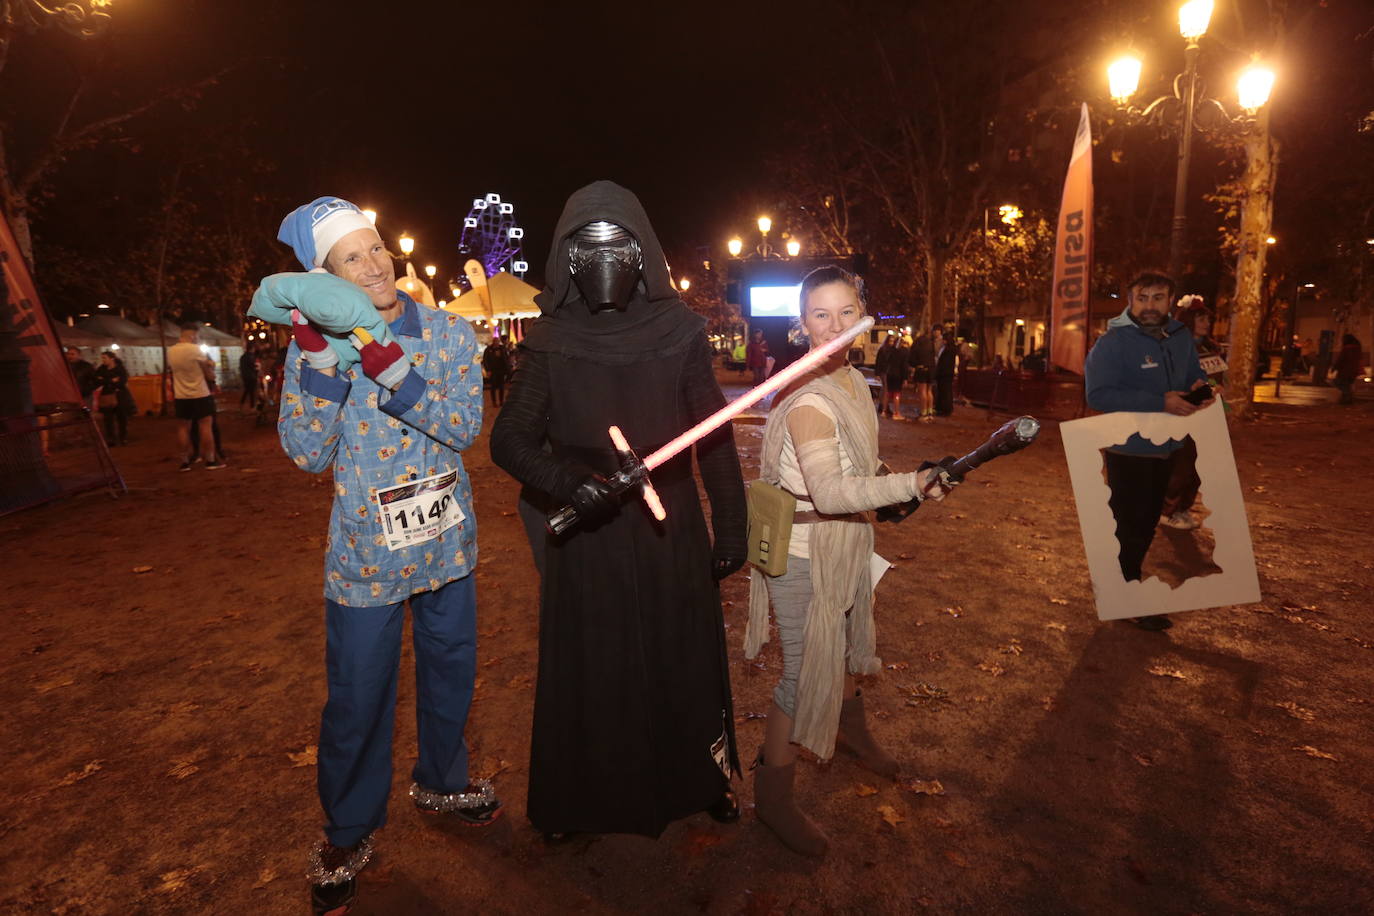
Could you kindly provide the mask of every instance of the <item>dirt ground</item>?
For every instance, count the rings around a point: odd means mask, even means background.
[[[788,853],[753,816],[750,779],[737,783],[747,810],[739,825],[718,825],[702,814],[672,825],[659,840],[606,835],[548,848],[523,817],[537,633],[537,582],[514,508],[517,487],[489,461],[485,437],[466,454],[480,527],[479,684],[467,734],[477,775],[493,775],[509,815],[487,830],[451,828],[420,817],[404,796],[415,747],[413,669],[408,644],[402,664],[390,824],[379,835],[379,857],[362,877],[360,913],[771,913],[1366,913],[1374,911],[1371,668],[1374,664],[1374,553],[1369,546],[1374,402],[1353,407],[1268,405],[1232,435],[1264,592],[1261,604],[1183,613],[1165,634],[1097,620],[1062,449],[1053,422],[1030,450],[989,465],[948,500],[877,531],[878,551],[896,564],[878,589],[879,648],[886,670],[865,685],[875,730],[915,780],[884,783],[845,758],[799,766],[798,794],[833,842],[819,863]],[[313,759],[324,689],[321,578],[330,480],[298,472],[282,455],[274,432],[233,411],[222,414],[229,469],[177,473],[170,420],[137,419],[131,447],[114,451],[130,491],[120,500],[96,493],[0,519],[12,606],[0,635],[3,780],[0,790],[0,910],[5,913],[306,913],[305,855],[320,826]],[[780,664],[775,644],[754,664],[741,655],[748,581],[740,573],[724,585],[741,756],[753,757]],[[968,406],[932,425],[882,421],[883,456],[896,468],[970,449],[1002,420]],[[760,426],[736,426],[747,479],[756,475]],[[614,773],[588,791],[615,792]]]

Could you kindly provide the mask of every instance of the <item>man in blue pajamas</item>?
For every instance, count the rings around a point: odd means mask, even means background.
[[[303,471],[332,472],[335,490],[325,561],[325,610],[328,698],[322,716],[318,758],[318,788],[326,819],[326,839],[312,850],[310,875],[314,912],[334,916],[347,912],[355,897],[355,876],[372,855],[371,833],[384,824],[392,772],[391,749],[404,603],[409,599],[413,620],[419,753],[410,794],[418,808],[482,826],[498,817],[501,805],[488,781],[469,779],[464,731],[473,690],[476,654],[475,589],[472,574],[478,558],[471,489],[459,453],[478,436],[482,417],[482,377],[473,330],[456,315],[419,306],[396,287],[393,263],[376,230],[355,205],[336,198],[321,198],[288,214],[278,235],[312,274],[277,276],[279,296],[309,313],[311,297],[353,292],[321,271],[348,281],[364,293],[389,326],[393,340],[354,339],[360,362],[347,370],[322,332],[296,311],[278,425],[284,451]]]

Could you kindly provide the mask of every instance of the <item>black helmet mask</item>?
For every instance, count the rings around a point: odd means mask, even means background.
[[[643,270],[643,257],[639,242],[627,229],[611,222],[598,220],[586,224],[569,238],[569,264],[573,280],[590,310],[596,312],[612,308],[622,311],[626,309]]]

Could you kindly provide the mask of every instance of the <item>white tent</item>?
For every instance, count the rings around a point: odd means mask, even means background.
[[[216,380],[221,388],[240,384],[239,361],[244,351],[243,341],[238,337],[219,330],[207,324],[202,324],[198,333],[198,340],[202,350],[216,365]],[[181,332],[179,326],[165,319],[162,323],[163,333],[169,347],[179,341]]]
[[[109,340],[111,349],[116,348],[130,376],[159,374],[162,368],[162,357],[161,340],[155,333],[129,320],[110,314],[96,314],[76,324],[77,329]]]

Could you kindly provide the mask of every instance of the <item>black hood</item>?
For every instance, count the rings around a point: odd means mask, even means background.
[[[543,315],[532,324],[522,347],[600,362],[623,364],[678,352],[696,339],[704,329],[705,320],[688,309],[676,293],[662,249],[640,201],[631,191],[605,179],[580,188],[568,199],[555,230],[545,272],[546,286],[535,298]],[[580,228],[596,220],[610,221],[630,231],[639,242],[644,262],[641,281],[624,312],[609,310],[594,313],[588,308],[571,276],[568,239]]]

